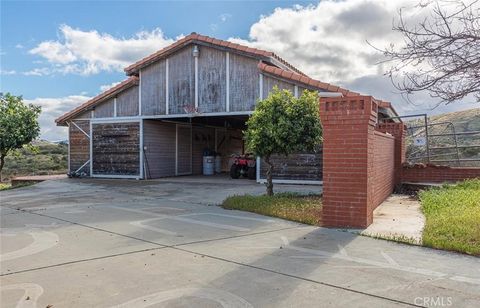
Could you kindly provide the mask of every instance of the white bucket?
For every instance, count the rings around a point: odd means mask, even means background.
[[[220,173],[222,172],[222,159],[220,155],[216,155],[218,156],[215,156],[215,173],[219,174]]]
[[[214,173],[215,160],[214,156],[204,156],[203,159],[203,175],[213,175]]]

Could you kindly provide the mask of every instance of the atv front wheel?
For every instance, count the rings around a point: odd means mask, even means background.
[[[248,170],[248,179],[252,180],[256,180],[256,168],[254,167],[249,167]]]
[[[230,175],[232,179],[237,179],[239,178],[241,174],[240,169],[240,167],[234,164],[234,165],[231,166],[230,171]]]

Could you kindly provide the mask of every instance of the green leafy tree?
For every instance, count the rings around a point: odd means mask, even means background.
[[[1,173],[5,163],[5,158],[10,151],[22,148],[24,145],[28,144],[33,140],[39,136],[40,130],[38,119],[41,110],[40,106],[36,106],[31,104],[28,105],[23,102],[22,96],[16,96],[9,93],[4,94],[0,94],[0,182],[1,180]]]
[[[258,102],[257,106],[254,112],[247,122],[247,129],[244,133],[247,150],[263,158],[268,167],[266,176],[267,178],[267,195],[273,195],[273,189],[272,174],[274,167],[270,157],[274,154],[278,154],[287,156],[296,152],[309,151],[314,151],[322,141],[322,130],[319,113],[318,93],[311,91],[304,91],[300,98],[295,98],[290,91],[284,90],[279,90],[276,86],[267,98]]]

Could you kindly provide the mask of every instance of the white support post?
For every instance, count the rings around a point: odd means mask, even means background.
[[[91,120],[90,122],[90,134],[89,139],[90,143],[89,147],[89,151],[90,169],[90,177],[94,176],[93,175],[93,125]]]
[[[70,147],[71,143],[70,134],[70,127],[71,123],[67,121],[68,131],[68,163],[67,161],[68,166],[68,170],[69,174],[71,172],[70,167]]]
[[[117,117],[117,99],[115,96],[114,101],[114,117]]]
[[[294,95],[297,99],[299,97],[298,86],[299,85],[295,85],[294,88]]]
[[[91,112],[91,118],[94,118],[95,116],[94,109],[92,109]]]
[[[178,135],[178,131],[179,125],[177,124],[175,125],[176,129],[175,150],[175,175],[178,176],[178,142],[179,140]]]
[[[144,144],[143,123],[143,119],[141,119],[139,123],[140,137],[139,143],[140,143],[139,155],[140,155],[139,163],[140,173],[140,179],[144,179],[144,168],[145,170],[144,161]]]
[[[260,183],[260,166],[261,160],[259,156],[257,156],[256,161],[256,179],[257,183]]]
[[[226,52],[226,106],[225,111],[228,112],[230,111],[230,78],[229,69],[230,63],[229,58],[229,52]]]
[[[262,100],[263,100],[263,74],[260,74],[259,77],[259,99]]]
[[[142,114],[142,102],[141,97],[142,83],[141,74],[141,70],[139,70],[139,88],[138,109],[139,109],[138,111],[138,115],[141,116]]]
[[[195,93],[194,91],[195,99],[194,97],[195,103],[195,110],[197,110],[199,105],[198,98],[198,57],[194,57],[194,66],[195,66],[194,70],[195,88]]]
[[[165,100],[166,104],[165,105],[165,114],[168,115],[169,113],[169,62],[167,57],[165,64],[166,66],[165,73],[165,91],[166,95]]]

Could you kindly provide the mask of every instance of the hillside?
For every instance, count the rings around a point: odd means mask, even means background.
[[[454,128],[456,133],[463,132],[471,132],[480,131],[480,108],[476,108],[462,111],[447,113],[429,117],[429,124],[439,124],[429,126],[429,140],[431,160],[448,160],[457,158],[457,153],[455,147],[455,139],[454,135],[436,136],[431,135],[448,134],[452,134]],[[405,123],[410,128],[407,135],[407,159],[411,162],[426,162],[421,157],[426,155],[426,147],[418,146],[413,146],[413,137],[425,137],[425,128],[416,126],[423,126],[423,120],[416,119]],[[462,159],[480,159],[480,134],[457,134],[458,155]],[[480,166],[480,161],[465,161],[460,164],[466,166]],[[447,162],[433,162],[439,164],[457,166],[457,161]],[[447,122],[453,123],[453,126]],[[479,147],[470,147],[475,145]]]
[[[15,176],[32,175],[42,175],[66,173],[67,169],[68,145],[65,143],[53,143],[46,141],[35,141],[33,144],[35,148],[33,150],[27,147],[7,156],[2,174],[3,181]]]

